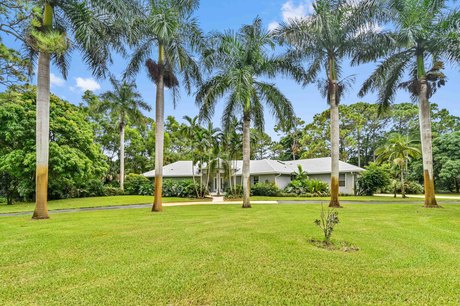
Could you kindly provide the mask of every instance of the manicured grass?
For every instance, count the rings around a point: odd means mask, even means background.
[[[132,196],[128,195],[126,196],[114,196],[102,197],[80,198],[67,199],[50,201],[48,202],[49,210],[93,207],[114,206],[136,204],[142,204],[153,203],[153,196]],[[0,204],[0,213],[19,212],[30,211],[32,213],[35,207],[35,203],[17,203],[13,205]],[[204,199],[197,199],[172,197],[170,198],[163,198],[163,203],[182,202],[207,201]]]
[[[236,205],[216,205],[176,207],[166,207],[164,213],[154,214],[145,209],[87,212],[53,215],[51,220],[33,221],[28,217],[2,217],[0,224],[0,276],[0,305],[56,304],[75,305],[110,305],[173,304],[178,305],[237,304],[256,305],[309,304],[336,305],[347,304],[360,305],[393,304],[458,305],[460,301],[460,205],[446,205],[441,209],[425,209],[417,205],[390,205],[349,205],[339,211],[340,223],[336,228],[333,238],[340,241],[347,241],[360,248],[358,252],[327,251],[309,244],[308,239],[322,237],[313,222],[319,215],[319,205],[256,205],[251,209],[242,209]]]
[[[408,196],[407,198],[403,199],[400,197],[395,198],[386,196],[341,196],[339,200],[344,201],[370,202],[382,202],[401,203],[405,203],[409,202],[414,203],[423,203],[424,199],[417,197],[412,197]],[[259,201],[321,201],[328,201],[331,199],[328,197],[278,197],[256,196],[252,196],[250,200]],[[460,197],[459,200],[451,199],[438,199],[438,202],[443,203],[460,202]]]

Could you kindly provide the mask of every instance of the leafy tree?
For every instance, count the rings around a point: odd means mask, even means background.
[[[77,197],[85,194],[85,190],[91,187],[93,181],[102,186],[102,179],[108,169],[107,159],[103,154],[100,146],[96,144],[92,126],[86,119],[86,114],[79,108],[51,94],[50,125],[50,186],[49,193],[51,198]],[[35,157],[35,118],[36,97],[35,88],[30,88],[23,92],[8,91],[0,94],[0,178],[6,178],[2,183],[2,189],[9,190],[8,196],[10,201],[14,198],[29,200],[33,198],[34,191]]]
[[[124,190],[124,185],[125,169],[124,165],[125,159],[125,129],[128,122],[135,123],[140,123],[144,117],[141,111],[144,110],[149,111],[150,107],[142,99],[141,95],[137,92],[135,83],[124,80],[120,82],[111,76],[110,81],[113,87],[113,91],[109,91],[102,94],[103,102],[100,104],[99,111],[109,111],[112,118],[114,118],[118,123],[120,138],[120,154],[119,158],[120,164],[120,186],[121,190]]]
[[[375,33],[371,26],[378,16],[379,9],[374,6],[375,1],[370,0],[358,1],[342,1],[318,0],[313,5],[313,14],[301,19],[292,19],[277,30],[277,34],[294,48],[294,57],[305,58],[309,63],[308,75],[304,82],[310,82],[317,81],[321,92],[325,96],[330,107],[331,159],[331,194],[330,207],[341,207],[339,201],[339,145],[340,140],[339,121],[339,111],[338,107],[346,89],[350,84],[351,78],[343,78],[341,67],[343,59],[358,53],[363,42],[371,40]],[[318,74],[323,69],[326,74],[326,80],[318,80]]]
[[[275,47],[273,34],[263,29],[261,19],[256,18],[252,24],[243,26],[237,33],[230,31],[214,34],[210,39],[210,49],[206,52],[204,60],[206,66],[215,73],[200,88],[196,97],[196,102],[200,107],[200,117],[209,120],[213,115],[218,99],[228,96],[222,119],[224,131],[228,131],[235,116],[242,114],[243,130],[243,173],[242,183],[244,191],[243,208],[250,208],[250,178],[249,174],[250,152],[250,133],[251,121],[255,124],[256,128],[263,130],[264,120],[262,101],[269,107],[278,120],[290,120],[294,116],[291,102],[272,84],[261,80],[262,77],[274,78],[277,73],[290,74],[299,78],[304,75],[302,69],[293,62],[280,57],[270,56],[266,51]]]
[[[293,121],[283,125],[279,125],[275,126],[275,132],[281,132],[286,135],[280,139],[280,143],[285,150],[280,158],[282,160],[295,160],[299,158],[304,152],[301,145],[301,139],[303,134],[303,130],[305,123],[302,119],[296,117]]]
[[[362,172],[358,179],[358,193],[362,195],[367,195],[372,196],[377,190],[381,190],[388,186],[391,181],[388,172],[388,168],[384,165],[380,166],[375,163],[370,163],[366,168],[366,170]]]
[[[270,158],[272,157],[272,150],[273,142],[271,137],[266,133],[257,129],[251,129],[250,134],[251,132],[251,146],[253,149],[251,153],[251,159],[260,160]]]
[[[0,33],[18,40],[24,40],[23,31],[28,21],[39,12],[35,11],[28,2],[29,1],[20,0],[5,0],[0,3]],[[8,47],[2,42],[2,37],[0,37],[0,85],[7,87],[14,85],[18,85],[27,81],[28,70],[30,66],[30,62],[25,58],[18,51]]]
[[[119,50],[123,48],[121,38],[127,25],[129,26],[128,12],[132,12],[134,8],[130,0],[91,0],[82,2],[77,0],[61,1],[35,0],[30,2],[39,9],[40,14],[32,19],[26,33],[24,40],[29,48],[32,63],[38,57],[37,95],[36,146],[37,157],[36,162],[36,208],[33,215],[33,219],[48,219],[47,203],[49,150],[49,139],[50,79],[50,64],[52,59],[66,78],[71,47],[77,47],[83,54],[83,58],[97,76],[104,76],[107,69],[107,62],[111,61],[110,52],[112,47]],[[72,46],[68,37],[72,37]]]
[[[434,166],[435,173],[439,179],[440,183],[448,190],[458,193],[460,192],[460,130],[449,134],[442,135],[434,140],[433,144]]]
[[[394,27],[393,32],[380,34],[384,39],[378,40],[362,49],[359,58],[354,62],[373,61],[379,58],[385,58],[371,75],[364,83],[360,91],[361,97],[368,92],[375,90],[379,91],[378,102],[384,109],[392,102],[398,89],[405,89],[412,95],[413,99],[419,102],[420,129],[423,161],[425,196],[425,207],[437,207],[434,188],[432,144],[432,132],[429,100],[439,87],[445,84],[445,76],[442,72],[446,61],[455,61],[460,59],[459,45],[460,37],[458,36],[460,12],[455,10],[448,11],[447,1],[439,0],[429,0],[425,1],[415,0],[390,0],[386,10],[392,19]],[[405,83],[401,81],[408,69],[410,77]],[[431,62],[427,68],[427,62]]]
[[[164,87],[171,88],[174,96],[174,104],[179,84],[178,76],[182,76],[185,87],[189,93],[194,82],[201,82],[200,70],[194,58],[192,53],[202,46],[202,34],[196,21],[192,16],[193,11],[198,7],[199,2],[195,0],[165,0],[163,1],[149,1],[144,9],[145,13],[140,14],[133,31],[133,41],[135,50],[125,74],[134,76],[145,62],[149,76],[156,86],[156,110],[155,173],[155,193],[152,211],[162,211],[162,189],[164,153]],[[155,47],[158,53],[157,61],[149,58]]]
[[[421,154],[419,148],[414,145],[414,141],[407,137],[400,134],[392,134],[389,138],[387,143],[385,146],[381,147],[376,150],[377,162],[389,162],[399,167],[399,171],[401,183],[401,189],[402,197],[405,198],[406,197],[405,190],[405,183],[404,174],[407,170],[407,165],[413,158],[417,158]]]

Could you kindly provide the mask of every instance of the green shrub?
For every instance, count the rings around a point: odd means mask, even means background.
[[[125,193],[119,188],[108,186],[104,186],[103,191],[103,195],[106,196],[115,196],[122,195]]]
[[[255,196],[278,196],[281,194],[281,190],[278,187],[274,182],[260,182],[251,187],[251,194]]]
[[[200,185],[192,180],[165,180],[163,183],[162,195],[165,197],[175,197],[196,198],[198,194],[206,194],[203,190],[204,187],[200,187]]]
[[[383,190],[390,185],[391,181],[388,172],[388,168],[384,166],[379,166],[374,163],[370,163],[366,168],[366,170],[362,172],[360,177],[358,177],[357,186],[358,184],[358,194],[361,195],[371,196],[379,190]]]
[[[303,196],[307,197],[312,196],[325,196],[329,195],[329,185],[323,181],[311,179],[295,179],[288,184],[284,190],[285,193],[290,194],[294,194],[298,196]]]
[[[406,183],[405,181],[405,189],[406,193],[413,194],[424,194],[424,187],[420,184],[416,182],[411,181],[407,181]]]
[[[128,174],[126,177],[124,186],[125,194],[132,195],[153,195],[154,187],[153,183],[149,179],[142,175],[136,174]]]
[[[243,186],[241,185],[236,185],[231,188],[227,188],[225,191],[225,199],[241,199],[243,196]]]
[[[424,189],[423,185],[413,181],[406,181],[405,184],[405,192],[408,194],[422,194],[424,193]],[[398,180],[393,180],[393,183],[388,186],[384,189],[381,192],[393,194],[395,191],[395,187],[396,189],[396,193],[401,193],[401,182]]]

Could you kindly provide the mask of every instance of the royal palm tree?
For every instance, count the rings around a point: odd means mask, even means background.
[[[379,20],[378,11],[373,0],[354,1],[336,0],[318,0],[313,5],[314,13],[302,19],[292,19],[275,30],[275,34],[283,42],[287,42],[293,49],[291,53],[294,58],[304,58],[309,64],[307,77],[303,82],[308,83],[317,81],[321,92],[327,96],[327,101],[330,107],[331,125],[331,194],[330,207],[341,207],[339,201],[339,111],[338,106],[347,86],[353,78],[348,77],[342,78],[342,63],[344,59],[352,57],[362,43],[372,38],[375,32],[374,23]],[[326,75],[326,80],[319,79],[318,75],[323,70]]]
[[[122,50],[122,39],[123,29],[130,24],[128,12],[135,12],[136,8],[130,0],[90,0],[86,1],[70,0],[66,1],[54,0],[35,0],[30,3],[42,12],[31,22],[31,26],[26,29],[25,38],[32,64],[38,56],[37,79],[36,143],[36,207],[33,215],[33,219],[49,219],[47,205],[48,183],[49,137],[50,78],[50,68],[51,60],[60,69],[64,77],[66,77],[70,52],[73,48],[78,49],[83,53],[83,59],[98,77],[104,76],[107,69],[107,63],[111,61],[111,49]]]
[[[404,174],[407,170],[407,165],[412,159],[420,156],[420,151],[418,147],[414,145],[414,140],[411,140],[408,136],[404,136],[400,134],[396,133],[391,135],[388,139],[388,143],[383,146],[378,148],[375,153],[377,157],[376,161],[380,163],[387,161],[393,164],[399,168],[399,172],[401,183],[401,187],[402,197],[405,198],[405,183]]]
[[[193,84],[201,81],[200,70],[193,56],[193,51],[200,49],[202,45],[202,34],[196,20],[192,16],[193,11],[198,7],[199,0],[150,0],[144,10],[145,14],[140,15],[133,30],[132,40],[135,50],[126,71],[127,77],[136,74],[145,62],[147,69],[148,75],[156,86],[156,113],[155,118],[156,122],[155,161],[155,193],[152,211],[157,212],[162,211],[162,192],[164,141],[164,87],[172,89],[174,105],[176,100],[179,83],[179,76],[182,76],[182,82],[189,94]],[[156,61],[150,58],[151,54],[156,49],[158,55]]]
[[[459,39],[460,13],[454,10],[449,11],[446,6],[447,1],[439,0],[390,0],[387,10],[394,24],[394,30],[384,35],[391,37],[391,41],[381,39],[382,43],[369,44],[362,49],[356,63],[374,61],[380,58],[385,58],[368,79],[364,83],[360,91],[360,97],[371,91],[378,91],[378,102],[384,110],[393,102],[397,89],[406,89],[419,104],[419,116],[424,175],[425,207],[438,207],[435,196],[433,169],[431,117],[431,113],[429,100],[438,88],[445,84],[445,77],[442,70],[446,61],[460,61]],[[402,82],[403,77],[407,75],[407,71],[410,76],[409,81]]]
[[[294,114],[291,103],[272,83],[266,82],[263,78],[274,78],[278,73],[295,76],[299,80],[304,77],[303,70],[292,61],[287,61],[281,57],[270,56],[267,51],[275,47],[273,34],[263,29],[261,19],[256,18],[252,24],[243,26],[238,32],[228,31],[224,33],[217,33],[210,37],[210,49],[205,52],[204,63],[214,74],[200,88],[196,97],[196,102],[200,109],[200,117],[210,120],[214,113],[215,107],[220,98],[227,96],[226,106],[222,117],[222,121],[225,132],[229,130],[234,115],[241,115],[243,124],[243,174],[242,183],[244,192],[243,203],[243,208],[251,207],[249,198],[250,194],[250,128],[252,123],[258,128],[263,130],[264,123],[263,102],[267,105],[278,120],[289,120],[293,118]]]
[[[125,128],[128,122],[133,123],[140,123],[144,117],[141,110],[150,111],[150,106],[144,102],[139,92],[137,91],[135,83],[125,80],[119,81],[112,77],[111,76],[110,81],[113,87],[113,91],[109,91],[102,94],[101,96],[103,100],[99,108],[100,111],[105,111],[109,110],[112,117],[114,117],[118,120],[118,124],[120,135],[120,144],[119,148],[120,154],[119,158],[120,164],[120,186],[121,190],[124,190],[124,179],[125,175],[124,162],[125,156],[124,152],[125,142]]]

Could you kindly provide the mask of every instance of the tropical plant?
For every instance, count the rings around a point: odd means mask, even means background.
[[[251,191],[252,195],[257,196],[279,196],[281,193],[281,191],[277,185],[273,182],[260,182],[251,187]]]
[[[338,212],[334,210],[334,208],[330,209],[332,208],[325,209],[323,205],[321,203],[321,210],[320,219],[316,219],[314,222],[315,225],[319,227],[322,231],[324,235],[324,243],[329,244],[330,244],[331,237],[335,227],[340,221],[339,222]]]
[[[122,50],[122,30],[129,26],[129,13],[137,10],[130,0],[91,0],[82,2],[75,0],[63,1],[33,0],[31,4],[39,8],[39,14],[35,14],[23,38],[29,48],[32,64],[38,55],[37,79],[36,145],[36,207],[33,215],[33,219],[49,219],[47,206],[48,192],[49,133],[50,84],[50,67],[51,59],[66,78],[70,52],[74,48],[78,48],[83,54],[83,58],[97,76],[104,76],[107,69],[107,64],[111,59],[111,49]]]
[[[152,211],[162,211],[162,191],[164,152],[164,87],[172,89],[174,105],[177,97],[179,82],[179,74],[186,89],[190,94],[193,83],[202,81],[200,71],[192,53],[202,47],[202,34],[196,20],[192,16],[193,11],[198,7],[199,0],[168,0],[156,1],[148,1],[143,13],[139,15],[132,31],[132,43],[135,50],[126,71],[126,75],[133,75],[137,73],[141,66],[145,63],[149,77],[156,86],[156,113],[155,120],[156,124],[155,143],[155,193]],[[155,47],[158,53],[157,61],[149,58]]]
[[[442,71],[445,63],[460,60],[459,43],[460,12],[447,7],[447,1],[441,0],[389,0],[386,11],[393,20],[392,32],[379,34],[383,38],[363,47],[355,61],[356,65],[363,62],[373,62],[380,58],[384,59],[363,85],[359,94],[363,96],[370,91],[378,91],[378,102],[383,109],[391,104],[398,89],[407,90],[415,101],[419,102],[419,115],[425,191],[425,207],[437,207],[434,186],[432,146],[432,131],[430,113],[430,99],[439,87],[445,84],[446,78]],[[402,82],[403,77],[407,75],[409,71],[409,81]]]
[[[288,194],[294,194],[298,196],[325,196],[329,195],[328,191],[330,186],[325,182],[319,180],[304,178],[295,178],[285,187],[284,192]]]
[[[313,14],[303,18],[292,19],[280,26],[275,32],[282,42],[287,42],[293,49],[291,53],[293,58],[302,58],[308,60],[309,66],[307,77],[303,81],[307,83],[317,81],[321,93],[325,96],[330,107],[331,155],[331,194],[330,207],[341,207],[339,201],[339,112],[338,108],[341,99],[344,95],[347,88],[353,80],[353,76],[342,78],[342,63],[345,58],[355,55],[363,42],[371,39],[377,30],[373,27],[379,19],[379,12],[373,0],[354,1],[332,0],[318,0],[313,5]],[[326,74],[326,80],[319,79],[318,74],[323,69]]]
[[[261,19],[256,18],[252,24],[243,26],[238,32],[228,31],[224,33],[217,33],[212,35],[209,40],[210,48],[204,53],[204,62],[207,68],[215,73],[200,88],[196,97],[196,102],[200,108],[200,117],[208,120],[212,117],[218,100],[224,96],[228,97],[222,119],[224,131],[228,131],[235,116],[242,114],[243,130],[243,168],[242,183],[244,191],[243,208],[250,208],[250,178],[249,174],[250,152],[250,129],[252,121],[258,129],[263,130],[264,123],[263,102],[270,108],[277,119],[282,121],[292,119],[294,115],[291,103],[274,85],[263,80],[264,77],[272,78],[279,74],[292,75],[298,80],[302,79],[304,75],[302,68],[294,62],[286,60],[283,56],[272,56],[266,51],[275,47],[274,34],[263,29]]]
[[[404,186],[405,188],[405,183],[404,174],[407,170],[407,165],[412,159],[420,156],[420,151],[416,145],[414,145],[414,141],[408,137],[397,133],[390,135],[387,144],[381,147],[376,150],[377,159],[376,161],[380,163],[385,162],[389,162],[395,165],[399,168],[399,172],[401,183],[401,187],[402,197],[405,198],[406,196]]]
[[[390,179],[388,165],[378,165],[375,163],[371,163],[365,167],[366,170],[362,172],[357,181],[358,193],[360,195],[372,196],[377,190],[382,190],[390,185],[390,182],[394,188],[394,183]]]
[[[125,161],[125,128],[128,122],[134,123],[138,123],[144,119],[141,110],[150,111],[150,106],[143,101],[141,96],[137,90],[135,83],[125,80],[119,81],[112,77],[111,76],[110,81],[113,87],[113,91],[107,91],[101,95],[103,102],[100,104],[99,111],[110,111],[110,114],[118,123],[120,138],[119,150],[120,174],[119,183],[120,181],[120,189],[124,190],[125,169],[124,165]]]
[[[298,167],[297,171],[293,172],[291,175],[297,180],[306,180],[310,177],[308,177],[308,172],[304,171],[302,165],[299,164],[297,167]]]

